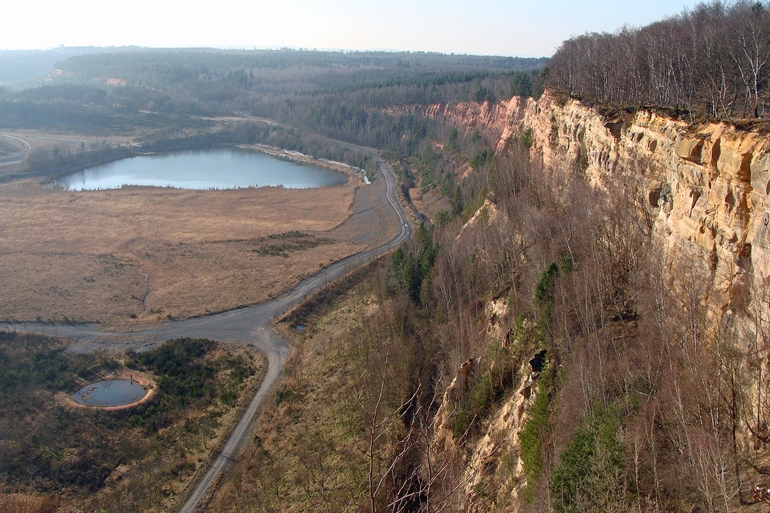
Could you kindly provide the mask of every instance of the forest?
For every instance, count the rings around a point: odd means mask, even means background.
[[[641,28],[624,27],[615,33],[591,33],[566,40],[550,60],[547,83],[551,88],[589,100],[630,107],[649,106],[685,111],[692,120],[703,115],[720,119],[759,117],[766,115],[770,106],[770,13],[767,1],[750,1],[724,2],[716,0],[698,6],[681,14]]]
[[[145,150],[181,149],[225,144],[262,143],[365,167],[368,157],[365,153],[337,143],[330,139],[391,151],[403,156],[417,157],[427,150],[429,140],[444,140],[453,128],[447,124],[415,114],[387,112],[389,107],[444,102],[471,101],[478,102],[507,100],[514,94],[539,94],[543,91],[541,71],[548,59],[534,59],[400,52],[325,52],[290,50],[260,51],[164,50],[123,51],[74,56],[56,64],[57,72],[45,86],[13,91],[5,86],[0,92],[0,128],[35,128],[73,132],[88,135],[126,135],[141,127],[148,134],[138,139]],[[136,149],[101,146],[80,153],[62,154],[41,148],[27,159],[27,173],[67,172],[136,151]],[[479,133],[468,139],[469,152],[493,144]],[[236,115],[245,118],[238,126],[223,125],[211,117]],[[465,144],[466,138],[454,135],[453,148]],[[267,126],[258,119],[271,119]]]
[[[108,116],[136,114],[138,110],[199,116],[211,116],[243,113],[294,124],[298,128],[314,130],[320,133],[335,129],[348,136],[351,129],[360,132],[372,110],[390,105],[465,100],[481,90],[489,90],[492,96],[502,99],[511,97],[509,82],[512,74],[542,69],[547,59],[430,54],[426,53],[324,52],[289,50],[236,52],[226,51],[145,50],[132,52],[100,53],[72,57],[56,64],[56,72],[45,86],[14,92],[6,87],[2,89],[3,127],[57,124],[70,117],[74,126],[90,126]],[[369,124],[376,125],[381,119],[373,118]]]

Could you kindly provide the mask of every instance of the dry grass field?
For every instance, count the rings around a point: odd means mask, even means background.
[[[255,429],[256,437],[245,446],[234,467],[224,478],[205,507],[216,513],[234,513],[240,511],[318,511],[343,509],[347,498],[353,505],[361,492],[349,483],[361,484],[365,472],[365,454],[359,441],[356,420],[360,412],[356,377],[363,371],[359,358],[364,351],[360,350],[361,333],[366,331],[366,320],[378,306],[376,300],[366,286],[359,286],[333,301],[331,310],[319,316],[311,315],[307,329],[298,334],[282,321],[274,327],[283,337],[293,341],[297,350],[287,371],[278,383],[276,400],[266,404],[265,411]]]
[[[343,186],[301,190],[270,188],[217,191],[194,191],[160,188],[129,187],[117,190],[72,192],[42,187],[34,181],[0,184],[0,320],[95,321],[119,328],[220,311],[267,300],[293,286],[298,280],[322,266],[363,249],[360,240],[351,236],[329,238],[329,232],[354,214],[355,180]],[[367,223],[360,223],[355,231],[372,229]]]
[[[11,138],[7,137],[0,137],[0,157],[15,154],[26,150],[26,146],[21,142]]]

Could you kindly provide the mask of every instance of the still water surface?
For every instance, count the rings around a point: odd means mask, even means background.
[[[135,381],[127,380],[109,380],[90,384],[74,394],[74,400],[80,404],[90,406],[101,407],[120,406],[130,404],[140,400],[146,395],[147,391]]]
[[[123,185],[166,186],[187,189],[229,189],[247,187],[278,186],[295,189],[311,188],[344,184],[348,180],[346,175],[325,169],[303,165],[256,152],[234,149],[218,149],[202,151],[192,151],[134,157],[83,170],[58,179],[58,183],[70,190],[91,190],[119,188]]]

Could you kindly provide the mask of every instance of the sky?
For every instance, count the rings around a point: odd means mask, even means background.
[[[643,2],[623,0],[274,0],[222,0],[202,3],[174,0],[134,0],[127,2],[96,0],[0,0],[0,49],[45,49],[61,46],[105,46],[271,48],[285,47],[315,49],[428,51],[432,52],[533,57],[551,56],[564,39],[587,32],[613,32],[624,25],[639,26],[676,14],[701,2],[693,0],[647,0]]]

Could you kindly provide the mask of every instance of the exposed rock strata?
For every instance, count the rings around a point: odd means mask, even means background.
[[[546,170],[564,173],[583,172],[592,185],[616,193],[620,190],[633,197],[642,215],[650,220],[653,240],[664,248],[669,261],[695,265],[699,274],[708,276],[713,285],[712,305],[717,318],[725,322],[734,317],[743,319],[735,325],[746,337],[768,327],[752,325],[757,315],[770,320],[770,137],[766,134],[742,131],[723,123],[711,123],[694,126],[646,111],[639,111],[627,122],[609,122],[595,111],[574,100],[562,104],[547,93],[538,102],[514,98],[507,103],[508,122],[498,142],[498,150],[502,151],[511,137],[531,130],[531,157],[542,162]]]
[[[648,111],[639,111],[628,121],[610,121],[574,99],[563,104],[547,92],[537,101],[516,97],[506,102],[445,104],[402,107],[402,111],[444,120],[469,132],[477,130],[497,139],[496,151],[504,152],[511,138],[529,132],[532,142],[531,157],[542,162],[546,170],[565,173],[582,172],[594,186],[615,191],[621,188],[638,200],[640,212],[651,221],[654,240],[665,248],[670,262],[685,257],[687,261],[699,263],[703,272],[709,273],[714,287],[713,309],[718,316],[740,314],[750,307],[770,320],[770,137],[766,134],[738,130],[724,123],[711,123],[692,126],[684,121],[667,118]]]

